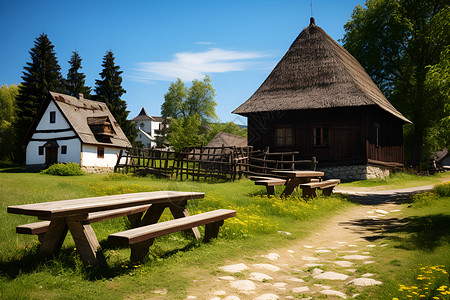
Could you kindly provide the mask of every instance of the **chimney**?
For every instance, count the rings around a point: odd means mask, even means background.
[[[83,93],[79,93],[77,99],[79,100],[84,99],[84,97]]]

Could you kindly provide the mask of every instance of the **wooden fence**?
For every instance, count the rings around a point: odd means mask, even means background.
[[[207,147],[203,146],[186,148],[179,152],[153,149],[137,148],[128,148],[125,150],[121,150],[115,167],[115,171],[121,171],[127,173],[131,171],[138,175],[154,174],[160,176],[176,178],[182,180],[188,178],[196,180],[211,178],[220,179],[229,179],[234,180],[238,175],[239,179],[246,171],[245,167],[248,163],[248,159],[252,151],[252,147],[230,147],[226,146],[218,147]]]
[[[274,152],[270,153],[268,146],[265,151],[253,151],[249,157],[248,163],[245,167],[247,176],[258,176],[271,174],[269,175],[273,177],[279,177],[271,172],[274,170],[316,170],[317,162],[316,158],[314,157],[310,160],[301,160],[297,159],[299,152]]]
[[[182,180],[189,178],[194,180],[207,179],[211,178],[218,179],[233,180],[242,176],[267,175],[278,177],[270,172],[274,170],[315,170],[317,162],[315,156],[310,160],[297,160],[298,152],[284,152],[270,153],[268,148],[264,151],[253,151],[252,147],[231,147],[227,146],[217,147],[203,147],[190,147],[178,152],[164,150],[141,148],[129,148],[120,151],[115,168],[115,172],[119,171],[125,173],[132,172],[140,176],[144,176],[150,174]]]

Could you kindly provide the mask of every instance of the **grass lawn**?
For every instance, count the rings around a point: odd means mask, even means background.
[[[314,231],[319,223],[337,212],[351,208],[355,205],[338,196],[318,198],[305,203],[296,193],[289,199],[265,196],[265,189],[246,179],[234,182],[208,182],[178,181],[150,178],[139,178],[118,174],[65,177],[22,172],[5,169],[0,171],[0,189],[2,196],[0,216],[0,298],[15,299],[141,299],[153,296],[152,291],[166,288],[167,294],[163,298],[182,299],[186,297],[186,288],[192,285],[194,281],[214,272],[228,260],[235,261],[267,249],[267,245],[286,246]],[[132,265],[129,261],[130,249],[114,248],[105,241],[110,233],[124,230],[128,224],[125,217],[92,224],[106,257],[109,269],[100,270],[83,265],[76,252],[73,241],[69,234],[58,257],[47,261],[38,256],[38,237],[15,234],[15,226],[37,221],[34,217],[6,214],[6,206],[86,197],[157,190],[172,190],[205,192],[205,199],[189,203],[188,209],[191,214],[222,208],[237,209],[237,217],[226,220],[217,240],[207,244],[201,244],[178,233],[156,239],[145,262],[141,265]],[[450,198],[439,197],[435,195],[424,195],[402,212],[402,226],[392,227],[387,237],[389,246],[380,250],[376,257],[381,263],[366,266],[368,273],[373,268],[380,268],[373,271],[383,275],[385,284],[380,288],[369,288],[362,297],[389,299],[399,297],[398,284],[412,285],[417,283],[416,277],[420,269],[419,263],[427,267],[442,265],[449,267]],[[409,181],[417,182],[417,177],[408,177],[396,185],[387,181],[385,185],[394,187],[410,185]],[[431,184],[441,181],[443,177],[435,176],[425,184]],[[170,219],[170,213],[165,212],[163,220]],[[277,231],[288,231],[291,235],[281,234]],[[278,195],[283,187],[278,187]]]
[[[356,181],[348,183],[342,183],[339,187],[362,188],[368,187],[375,188],[378,190],[386,190],[407,188],[421,186],[432,185],[441,182],[450,181],[450,172],[438,173],[428,176],[419,176],[411,174],[404,173],[398,172],[400,173],[393,173],[388,177],[384,179],[372,179],[368,180]]]
[[[430,192],[414,196],[411,203],[404,204],[399,216],[367,222],[365,226],[377,225],[376,233],[383,235],[377,242],[388,245],[377,250],[374,256],[377,263],[361,267],[358,271],[362,273],[372,273],[379,274],[383,285],[367,289],[358,299],[450,299],[450,181],[440,187],[439,193]]]
[[[198,277],[213,272],[226,260],[243,258],[249,253],[266,249],[267,245],[283,246],[305,236],[314,229],[316,222],[337,212],[355,205],[339,197],[318,198],[307,203],[295,194],[291,199],[266,198],[265,189],[246,179],[234,182],[208,182],[178,181],[150,178],[138,178],[119,174],[107,175],[90,175],[67,177],[3,170],[0,174],[0,189],[2,196],[0,215],[0,298],[101,299],[146,298],[154,289],[167,289],[166,298],[181,299],[186,297],[185,290]],[[37,255],[38,245],[37,236],[19,235],[15,233],[15,226],[37,221],[34,217],[6,213],[6,206],[96,196],[158,190],[172,190],[205,192],[205,199],[189,202],[188,209],[191,214],[222,208],[236,209],[237,217],[226,220],[217,240],[207,244],[199,243],[178,233],[156,239],[147,259],[142,265],[136,266],[129,263],[130,250],[116,248],[106,242],[108,234],[124,230],[127,225],[125,217],[92,224],[106,256],[109,269],[105,271],[84,266],[78,256],[70,233],[64,244],[61,254],[54,259],[46,261]],[[172,216],[166,211],[162,219],[167,220]],[[291,235],[281,234],[277,231],[289,231]]]

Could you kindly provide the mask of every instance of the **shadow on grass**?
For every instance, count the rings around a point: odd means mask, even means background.
[[[407,250],[416,250],[431,251],[445,243],[450,243],[450,215],[438,214],[433,215],[408,217],[401,219],[396,218],[382,219],[361,219],[340,223],[350,229],[365,234],[364,238],[369,241],[373,241],[383,239],[393,241],[397,243],[395,247]]]
[[[64,273],[71,274],[79,274],[83,279],[91,281],[105,279],[111,279],[131,272],[137,267],[127,259],[126,261],[117,261],[113,263],[107,261],[108,266],[104,267],[83,264],[79,256],[74,248],[63,248],[58,255],[53,257],[45,257],[39,254],[39,247],[35,246],[23,250],[19,250],[16,256],[8,260],[0,261],[0,275],[12,280],[24,274],[39,272],[44,270],[56,276],[61,274],[62,269]],[[181,252],[186,252],[198,247],[201,243],[195,240],[182,247],[165,251],[159,250],[157,255],[150,253],[144,261],[144,265],[149,266],[161,264],[162,259],[166,259]],[[110,245],[105,241],[100,243],[103,249],[120,249],[117,247],[105,247]]]

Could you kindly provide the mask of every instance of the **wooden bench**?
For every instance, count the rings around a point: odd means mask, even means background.
[[[255,176],[251,176],[250,179],[254,181],[256,186],[257,185],[262,185],[266,187],[267,193],[269,195],[274,195],[275,191],[275,186],[283,185],[286,184],[286,180],[284,179],[277,178],[273,177]]]
[[[303,197],[306,198],[310,198],[317,197],[317,189],[321,189],[324,196],[330,196],[334,187],[340,183],[340,179],[330,179],[325,181],[319,182],[312,182],[308,183],[300,184],[300,188],[302,188],[303,192]]]
[[[131,245],[131,256],[130,260],[133,262],[142,262],[149,250],[149,248],[153,243],[154,238],[195,227],[205,225],[205,233],[204,242],[208,242],[213,238],[217,237],[219,229],[223,224],[225,219],[233,217],[236,215],[236,211],[224,209],[217,210],[186,217],[163,222],[140,227],[109,235],[108,242],[120,246],[127,246]]]
[[[141,213],[146,212],[151,205],[142,205],[140,206],[132,207],[116,209],[98,212],[89,213],[87,219],[89,223],[93,223],[102,221],[114,218],[126,216],[130,216],[130,220],[133,224],[134,217],[139,218]],[[16,226],[16,233],[23,234],[34,235],[38,235],[38,239],[42,242],[43,237],[47,231],[51,221],[42,221],[40,222],[31,223],[27,224]]]

